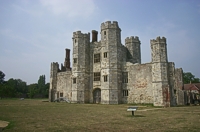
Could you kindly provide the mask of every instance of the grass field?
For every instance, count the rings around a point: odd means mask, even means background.
[[[16,99],[4,99],[0,101],[0,120],[2,120],[10,122],[9,126],[2,131],[8,132],[12,131],[21,132],[30,132],[38,131],[36,132],[47,131],[53,131],[57,132],[62,131],[85,131],[98,132],[105,131],[118,132],[139,131],[151,132],[153,131],[157,132],[170,131],[193,132],[200,132],[200,106],[175,107],[167,108],[143,107],[139,107],[139,108],[134,117],[130,114],[132,113],[126,111],[128,106],[131,106],[126,104],[120,105],[109,105],[87,104],[77,104],[57,103],[53,103],[45,102],[44,100],[36,99],[31,100],[31,99],[20,100]]]

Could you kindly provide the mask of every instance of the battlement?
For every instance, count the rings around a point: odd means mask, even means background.
[[[101,24],[101,29],[114,28],[120,29],[118,25],[118,22],[116,21],[110,22],[112,21],[107,21]]]
[[[73,32],[73,38],[90,38],[90,33],[89,32],[87,33],[81,33],[81,31],[75,31],[77,32]]]
[[[159,35],[156,39],[150,40],[151,44],[158,43],[166,43],[166,39],[167,38],[163,37],[161,39]]]
[[[135,36],[130,36],[132,37],[128,37],[125,39],[125,43],[131,43],[136,42],[140,42],[139,37],[137,36],[133,37]]]
[[[52,61],[51,66],[58,66],[59,65],[58,62],[53,62]]]
[[[59,66],[58,62],[52,62],[51,65],[51,70],[54,71],[58,72],[59,68]]]

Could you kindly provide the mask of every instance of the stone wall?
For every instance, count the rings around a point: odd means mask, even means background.
[[[71,82],[71,71],[68,71],[64,72],[59,72],[57,75],[57,95],[58,93],[60,97],[61,93],[63,93],[63,97],[68,99],[71,100],[71,93],[72,95],[71,86],[72,88],[71,84],[72,80]]]
[[[152,81],[152,74],[151,76],[152,65],[151,63],[143,64],[139,65],[139,64],[134,65],[129,63],[127,63],[126,68],[127,68],[128,76],[129,79],[127,84],[123,84],[123,89],[127,89],[129,93],[128,94],[127,103],[139,103],[152,104],[153,102],[153,98]],[[127,101],[126,100],[126,97],[123,97],[123,102]]]
[[[182,68],[176,68],[175,70],[175,74],[174,79],[175,77],[174,83],[175,81],[175,87],[177,91],[177,105],[185,105],[186,103],[185,99],[184,98],[184,97],[183,84],[184,86],[183,81],[183,72]]]

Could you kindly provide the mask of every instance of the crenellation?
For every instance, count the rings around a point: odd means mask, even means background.
[[[110,22],[112,21],[107,21],[101,24],[101,29],[115,28],[118,29],[119,27],[119,26],[117,21]]]
[[[140,43],[139,37],[137,36],[133,37],[135,36],[130,36],[132,37],[127,37],[125,40],[126,45],[128,43],[139,42]]]
[[[101,40],[98,42],[98,31],[92,29],[92,40],[90,43],[90,33],[81,33],[81,31],[73,32],[73,54],[72,71],[70,67],[69,49],[66,49],[66,55],[64,65],[61,65],[61,70],[59,70],[59,64],[56,62],[51,63],[51,74],[50,79],[49,100],[51,101],[62,96],[69,99],[73,103],[94,103],[109,104],[132,103],[139,103],[152,104],[155,106],[160,106],[164,107],[175,106],[178,104],[184,104],[184,94],[181,88],[182,86],[182,69],[175,69],[175,64],[172,62],[168,62],[167,55],[167,49],[166,38],[160,36],[155,39],[150,40],[152,62],[141,64],[141,51],[140,49],[141,43],[138,36],[130,36],[125,39],[125,46],[121,42],[121,29],[120,29],[117,21],[108,21],[101,24]]]
[[[73,38],[71,39],[80,38],[85,38],[90,39],[90,33],[89,32],[87,33],[81,33],[81,31],[75,31],[77,32],[73,32]]]
[[[164,37],[160,38],[160,36],[159,36],[155,39],[150,40],[150,41],[152,45],[158,43],[166,43],[166,38]]]

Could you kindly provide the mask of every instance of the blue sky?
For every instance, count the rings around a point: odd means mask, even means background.
[[[0,0],[0,70],[6,74],[6,80],[12,78],[17,79],[21,79],[29,84],[37,82],[40,75],[45,75],[47,83],[49,80],[51,62],[57,62],[60,64],[64,62],[65,54],[65,48],[69,48],[72,49],[72,33],[75,31],[80,30],[85,33],[91,32],[91,30],[95,30],[100,31],[100,27],[101,23],[109,20],[118,22],[121,29],[122,43],[123,44],[126,37],[133,36],[139,36],[141,43],[141,49],[142,63],[146,63],[151,61],[150,39],[154,39],[158,36],[163,36],[167,38],[168,58],[169,62],[174,62],[177,68],[182,67],[185,72],[192,72],[196,77],[200,78],[200,51],[200,0]]]

